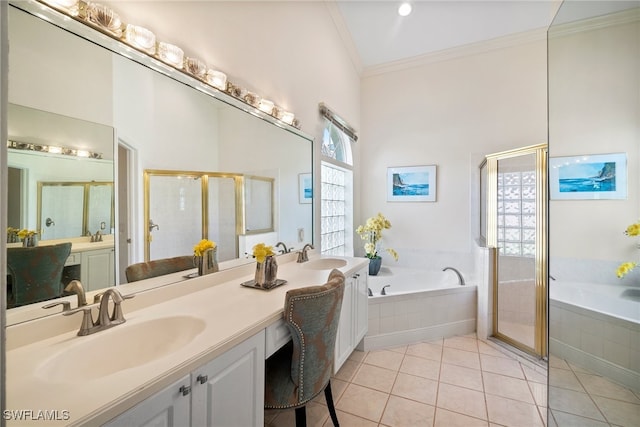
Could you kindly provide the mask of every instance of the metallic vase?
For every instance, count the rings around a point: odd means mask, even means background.
[[[255,279],[255,284],[260,287],[267,288],[274,286],[276,282],[277,278],[277,271],[278,267],[277,262],[275,256],[267,256],[262,263],[258,262],[256,266]]]
[[[202,256],[194,256],[194,262],[198,269],[198,275],[200,276],[212,273],[219,271],[217,259],[217,248],[213,248],[205,250]]]

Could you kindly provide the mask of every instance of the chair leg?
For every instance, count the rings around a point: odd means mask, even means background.
[[[295,408],[295,415],[296,427],[306,427],[306,406],[300,406],[302,407]]]
[[[324,391],[327,404],[330,414],[334,427],[339,427],[339,424],[336,413],[333,400],[331,387],[330,380],[324,390]]]

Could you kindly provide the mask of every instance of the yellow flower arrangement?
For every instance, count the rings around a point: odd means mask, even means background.
[[[618,278],[622,278],[630,272],[639,264],[635,262],[625,262],[620,264],[616,270],[616,275]],[[631,237],[635,237],[640,236],[640,221],[632,224],[627,227],[624,234]]]
[[[215,242],[206,239],[202,239],[199,243],[195,245],[193,249],[194,251],[194,256],[203,256],[204,252],[209,249],[213,249],[217,246]]]
[[[253,256],[258,263],[263,263],[267,256],[271,256],[275,255],[275,253],[272,246],[268,246],[263,243],[257,243],[253,248]]]
[[[25,240],[24,239],[35,235],[39,233],[38,232],[34,230],[22,229],[17,232],[18,236],[21,240]]]
[[[372,259],[377,258],[378,244],[382,237],[382,229],[391,229],[391,222],[380,213],[379,213],[374,217],[368,218],[365,225],[359,225],[356,230],[356,233],[365,241],[364,248],[366,253],[366,257]],[[397,261],[399,257],[397,252],[391,248],[387,248],[386,251]]]

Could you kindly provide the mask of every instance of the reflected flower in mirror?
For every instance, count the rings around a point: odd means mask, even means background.
[[[18,234],[20,230],[16,228],[11,227],[7,227],[7,243],[17,243],[21,240],[20,239]]]
[[[616,274],[618,278],[622,278],[634,269],[639,263],[633,262],[625,262],[620,264],[616,270]],[[624,234],[631,237],[635,237],[640,236],[640,221],[632,224],[627,227]]]

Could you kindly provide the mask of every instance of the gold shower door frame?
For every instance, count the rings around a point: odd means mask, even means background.
[[[493,260],[493,284],[493,336],[523,351],[541,358],[547,358],[547,288],[548,277],[547,228],[548,218],[547,211],[548,207],[547,176],[547,144],[540,144],[508,151],[492,154],[486,156],[487,185],[486,189],[487,227],[487,246],[495,249],[495,256]],[[535,273],[534,286],[535,296],[534,345],[530,346],[500,332],[498,323],[499,319],[498,292],[500,280],[499,274],[498,223],[498,173],[499,161],[506,159],[535,154],[536,163],[535,232]]]

